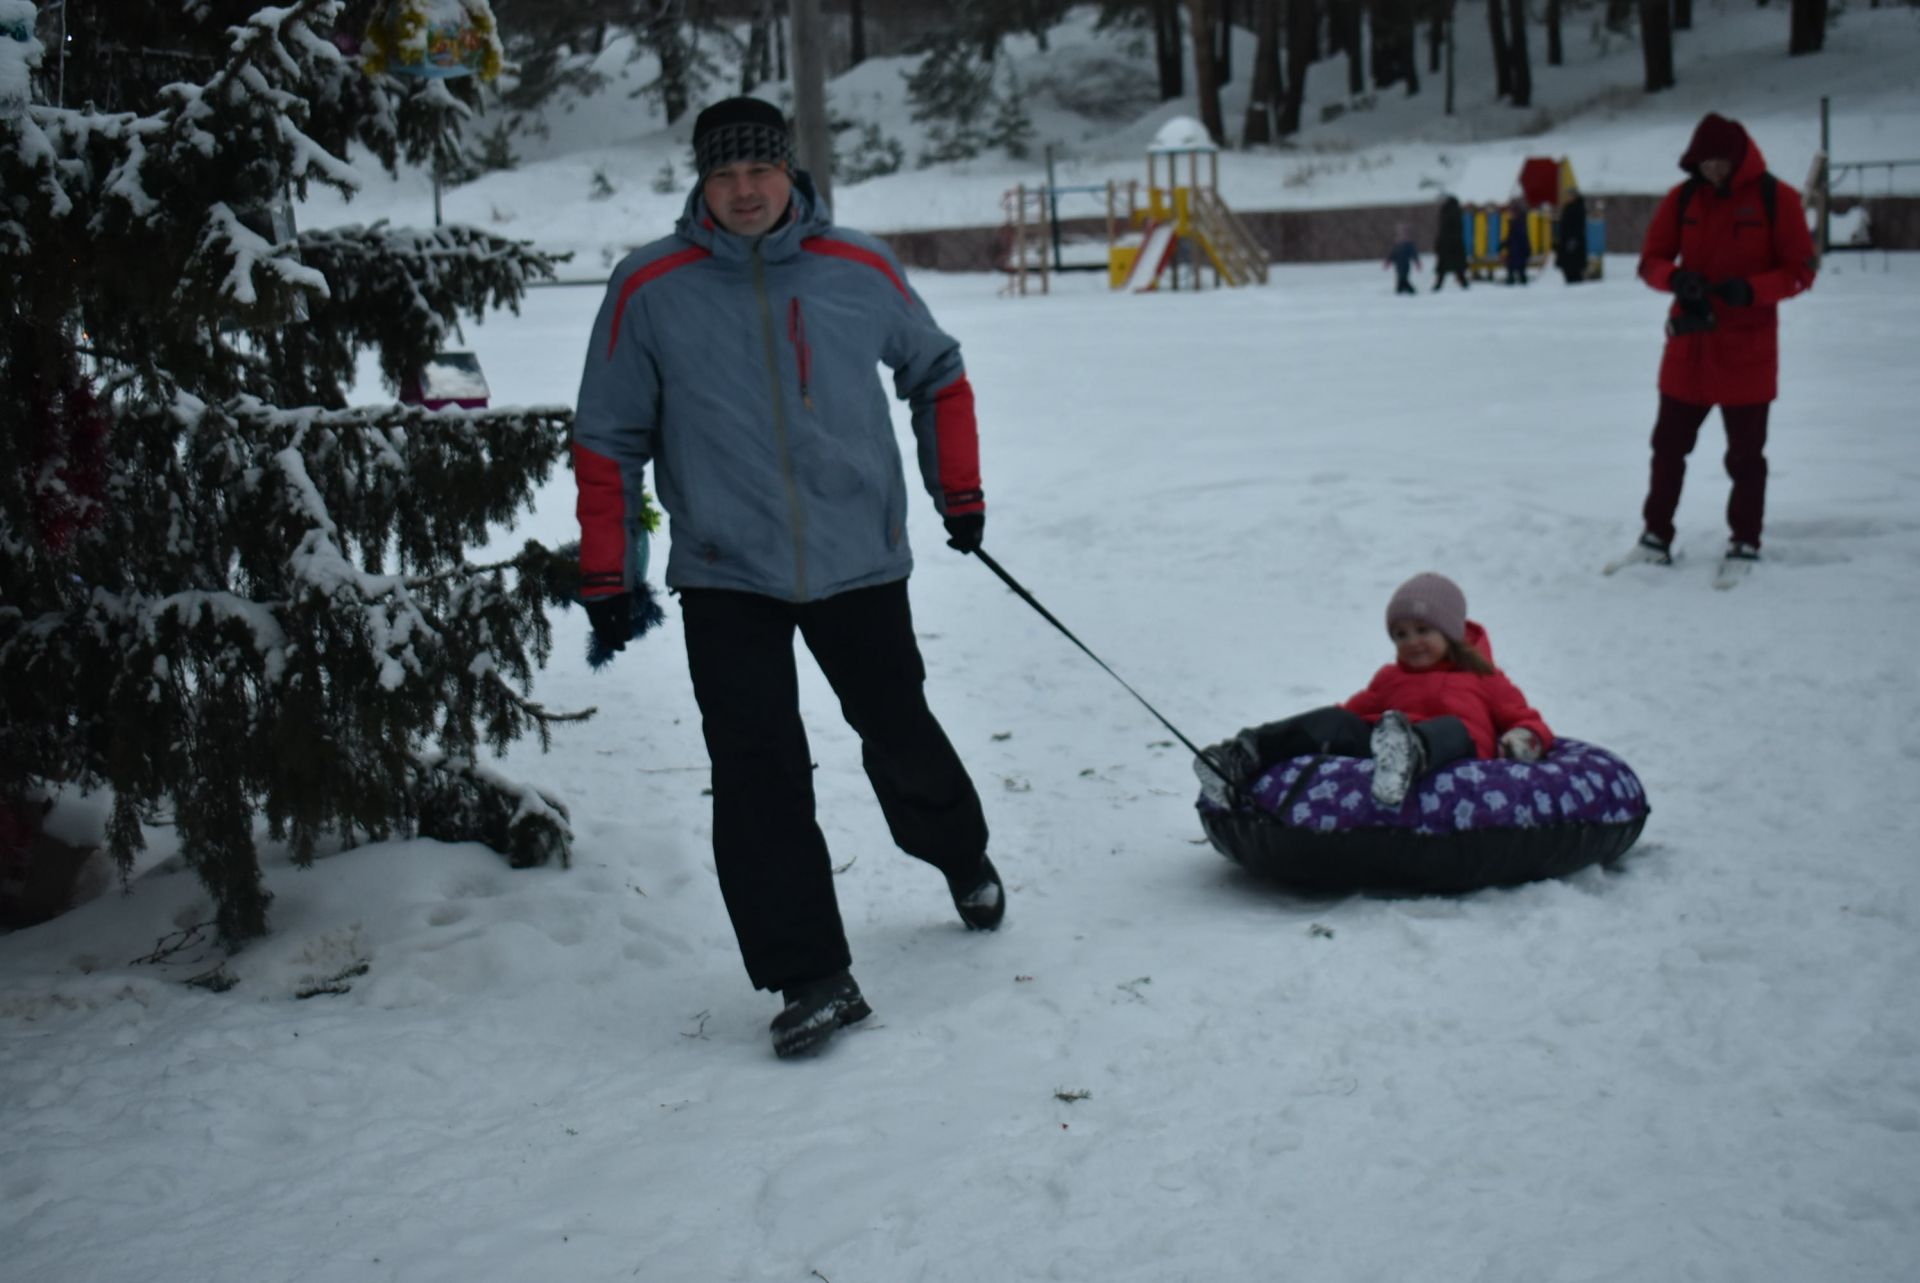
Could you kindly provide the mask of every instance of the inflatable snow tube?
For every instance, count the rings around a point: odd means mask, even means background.
[[[1258,873],[1298,889],[1336,894],[1366,891],[1457,893],[1566,875],[1589,865],[1614,863],[1633,845],[1650,811],[1639,779],[1620,757],[1596,746],[1562,737],[1543,760],[1530,764],[1504,759],[1468,759],[1444,767],[1421,780],[1397,809],[1379,805],[1371,796],[1372,760],[1327,755],[1301,757],[1277,764],[1255,782],[1249,804],[1221,810],[1202,798],[1199,806],[1203,827],[1216,850]]]

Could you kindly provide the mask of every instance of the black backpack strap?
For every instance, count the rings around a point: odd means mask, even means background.
[[[1680,186],[1676,206],[1676,247],[1683,232],[1685,211],[1700,186],[1704,185],[1704,180],[1697,176],[1690,178]]]
[[[1769,172],[1763,172],[1759,180],[1760,196],[1770,232],[1776,221],[1777,193],[1778,179]]]

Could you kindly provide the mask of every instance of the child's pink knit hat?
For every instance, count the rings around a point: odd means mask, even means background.
[[[1427,623],[1452,641],[1465,643],[1466,603],[1463,591],[1451,580],[1437,573],[1428,572],[1413,576],[1396,590],[1386,608],[1386,623],[1389,631],[1395,623],[1404,620],[1416,620]]]

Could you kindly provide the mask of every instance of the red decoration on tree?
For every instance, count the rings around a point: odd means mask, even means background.
[[[85,376],[69,366],[57,387],[42,380],[30,400],[39,434],[33,460],[34,517],[43,545],[55,555],[64,555],[80,533],[100,522],[108,468],[109,420]]]

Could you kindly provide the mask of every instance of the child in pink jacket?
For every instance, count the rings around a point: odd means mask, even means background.
[[[1528,762],[1538,760],[1553,744],[1553,733],[1522,693],[1492,662],[1492,647],[1483,627],[1467,618],[1464,594],[1454,582],[1436,573],[1415,575],[1396,590],[1386,609],[1386,626],[1396,648],[1396,661],[1380,668],[1366,688],[1340,705],[1317,709],[1248,730],[1206,750],[1225,776],[1201,757],[1194,765],[1207,797],[1222,807],[1273,764],[1306,754],[1325,753],[1374,759],[1372,796],[1384,806],[1400,806],[1413,782],[1439,767],[1463,758],[1505,756]]]

